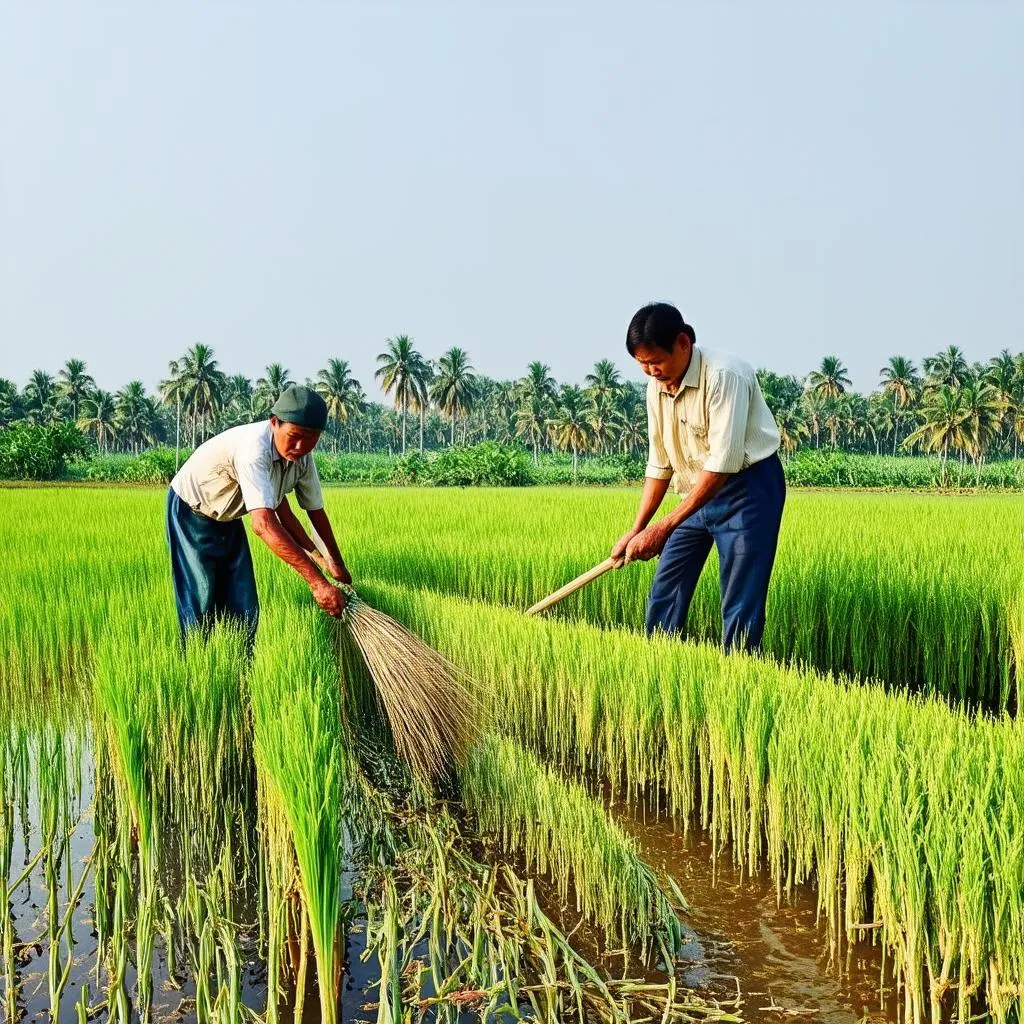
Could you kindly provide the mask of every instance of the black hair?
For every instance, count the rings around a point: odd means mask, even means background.
[[[685,322],[680,312],[671,304],[659,302],[648,304],[634,314],[627,329],[626,342],[626,349],[632,357],[640,346],[652,346],[671,353],[677,338],[681,333],[687,335],[692,343],[696,343],[695,333],[692,327]]]

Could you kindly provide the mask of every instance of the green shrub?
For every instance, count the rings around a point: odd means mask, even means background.
[[[63,422],[50,426],[37,426],[22,423],[0,430],[0,479],[25,480],[53,480],[61,477],[70,458],[87,451],[88,441],[72,423]]]

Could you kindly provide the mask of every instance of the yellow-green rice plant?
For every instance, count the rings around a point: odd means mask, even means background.
[[[262,814],[266,822],[285,821],[298,868],[299,882],[316,958],[323,1021],[336,1021],[341,959],[339,928],[341,908],[340,886],[343,798],[346,780],[337,663],[330,622],[313,609],[278,606],[280,642],[269,642],[266,630],[259,639],[249,678],[249,692],[252,710],[254,751],[261,782]]]
[[[954,987],[965,998],[983,989],[990,1009],[1000,1022],[1020,1010],[1023,890],[987,882],[996,860],[1009,878],[1018,879],[1019,834],[1009,828],[1024,812],[1024,732],[1014,720],[976,717],[937,702],[852,685],[763,661],[663,639],[650,641],[580,625],[535,622],[512,613],[422,592],[376,587],[372,599],[409,625],[477,678],[498,726],[565,766],[627,780],[626,794],[637,794],[635,780],[646,778],[666,790],[670,810],[686,813],[697,807],[703,823],[720,841],[729,838],[733,857],[753,867],[765,860],[782,891],[813,880],[835,957],[842,942],[877,929],[904,988],[908,1019],[919,1022],[935,1002],[919,981],[930,972],[938,988]]]
[[[493,736],[484,740],[473,752],[462,775],[464,801],[473,810],[483,831],[498,835],[503,849],[523,855],[529,867],[552,877],[563,901],[575,894],[576,911],[605,929],[623,945],[647,948],[658,943],[665,961],[670,963],[683,943],[679,922],[651,869],[640,859],[634,843],[608,818],[607,814],[578,783],[566,783],[513,741]]]

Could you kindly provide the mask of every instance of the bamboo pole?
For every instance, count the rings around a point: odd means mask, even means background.
[[[574,579],[532,606],[527,610],[526,615],[533,615],[541,613],[582,588],[605,573],[621,564],[621,560],[617,560],[610,557]]]

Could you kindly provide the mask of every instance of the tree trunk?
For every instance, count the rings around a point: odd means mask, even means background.
[[[450,447],[454,447],[455,443],[456,420],[454,408],[452,408],[451,416]]]
[[[573,480],[575,484],[577,477],[577,465],[578,463],[577,450],[574,445],[572,449],[573,455]]]
[[[406,434],[407,412],[407,407],[408,401],[407,396],[403,392],[402,407],[402,455],[406,455]]]
[[[420,415],[419,438],[419,451],[422,457],[424,455],[425,441],[424,443],[425,421],[425,409],[424,404],[421,400],[420,405]]]

